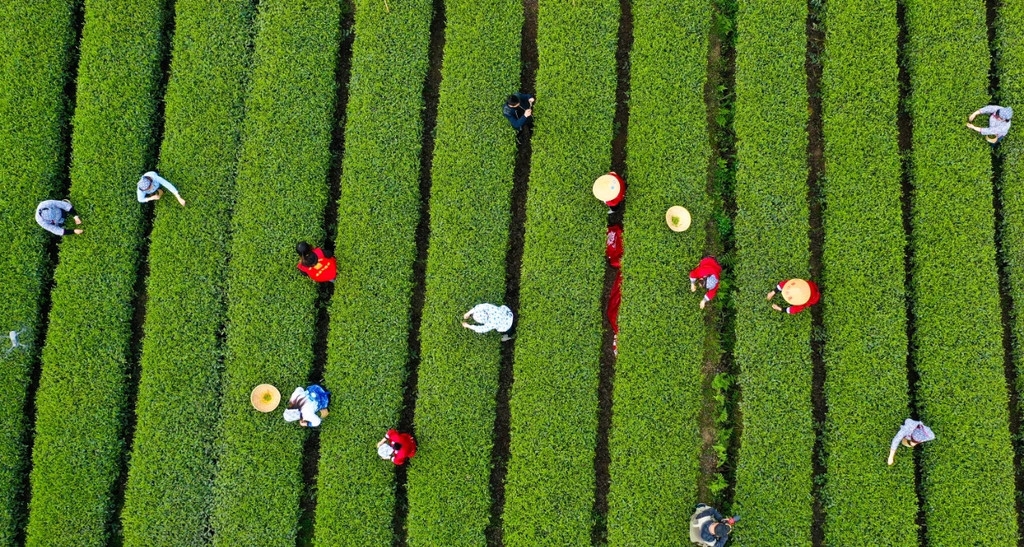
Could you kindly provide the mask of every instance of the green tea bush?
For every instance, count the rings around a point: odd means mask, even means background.
[[[912,93],[909,107],[913,121],[913,194],[911,298],[915,327],[913,356],[920,379],[917,391],[921,419],[933,429],[938,439],[922,446],[922,485],[928,542],[933,545],[964,545],[978,542],[978,530],[987,530],[984,541],[990,545],[1016,545],[1017,539],[1014,493],[1013,453],[1010,438],[997,272],[995,259],[990,147],[980,136],[964,127],[967,115],[988,102],[987,90],[989,62],[984,1],[906,0],[909,43],[907,51]],[[967,295],[954,302],[961,283]]]
[[[706,192],[710,150],[704,99],[710,19],[705,1],[640,0],[633,3],[633,43],[631,58],[628,201],[625,222],[625,247],[618,356],[614,386],[608,528],[610,545],[680,545],[688,542],[688,530],[682,523],[694,506],[701,439],[696,425],[701,402],[701,368],[704,349],[704,313],[698,306],[704,292],[689,293],[688,271],[698,264],[705,244],[705,225],[714,207]],[[681,234],[670,231],[665,222],[665,210],[676,204],[688,207],[695,221],[689,230]]]
[[[462,314],[481,301],[501,304],[505,291],[505,259],[509,241],[510,199],[516,136],[500,110],[506,96],[518,88],[520,33],[523,23],[522,3],[517,0],[458,0],[446,3],[446,38],[433,162],[430,207],[431,228],[426,276],[426,293],[420,333],[421,347],[415,415],[417,441],[422,445],[408,471],[409,508],[408,540],[411,545],[479,545],[485,542],[483,533],[490,520],[491,497],[489,487],[496,397],[500,364],[499,333],[480,335],[461,327]]]
[[[902,220],[901,166],[898,145],[897,112],[899,107],[896,0],[844,0],[828,2],[826,13],[826,42],[822,82],[825,149],[823,272],[828,291],[822,317],[828,338],[825,348],[827,415],[825,444],[827,475],[825,491],[826,543],[830,545],[916,545],[915,522],[918,506],[914,489],[913,458],[903,451],[892,469],[885,462],[891,438],[908,415],[906,315],[903,272],[906,241]]]
[[[396,0],[386,4],[377,0],[357,0],[345,137],[341,201],[339,205],[337,251],[340,284],[332,299],[325,382],[335,394],[331,416],[323,425],[314,541],[324,547],[375,545],[390,543],[395,499],[393,465],[378,458],[373,447],[388,428],[396,426],[402,401],[408,354],[413,265],[416,257],[416,229],[420,216],[420,155],[423,133],[423,91],[427,70],[432,6],[430,0]]]
[[[225,260],[229,246],[230,215],[248,69],[253,9],[252,0],[231,0],[211,4],[203,0],[177,0],[175,7],[175,30],[171,74],[166,97],[165,130],[158,170],[181,190],[188,205],[182,209],[170,194],[157,203],[148,260],[150,271],[138,401],[136,406],[137,422],[122,515],[125,545],[204,545],[210,540],[209,518],[213,500],[215,427],[211,427],[219,398],[220,362],[223,350],[219,336],[225,320]]]
[[[615,56],[620,11],[616,0],[583,2],[560,0],[541,4],[538,17],[539,66],[536,79],[537,109],[529,187],[513,384],[510,397],[511,441],[504,514],[504,542],[511,547],[545,545],[582,545],[590,542],[595,481],[594,468],[597,422],[597,394],[603,313],[601,297],[605,266],[604,247],[607,208],[591,195],[592,182],[609,169],[616,87]]]
[[[70,199],[83,220],[84,235],[66,237],[60,244],[60,262],[56,270],[47,338],[42,355],[42,369],[36,404],[36,430],[31,477],[32,496],[27,533],[27,545],[72,546],[106,545],[113,520],[111,510],[124,450],[125,385],[139,247],[142,239],[142,209],[136,201],[134,186],[141,172],[152,166],[154,127],[164,36],[165,2],[156,0],[96,0],[86,5],[74,118]],[[17,216],[29,223],[29,209]]]
[[[772,310],[764,295],[781,280],[793,277],[807,278],[809,259],[809,220],[807,174],[807,140],[808,102],[805,66],[807,2],[803,0],[765,2],[739,1],[736,58],[735,134],[737,139],[736,222],[736,343],[733,356],[740,371],[742,434],[736,474],[735,510],[744,518],[735,532],[744,545],[810,545],[812,454],[815,437],[812,421],[811,388],[812,369],[810,348],[811,310],[792,316]],[[828,303],[828,288],[822,286],[824,304]]]
[[[72,13],[77,7],[69,0],[20,0],[0,3],[0,111],[0,237],[5,250],[0,256],[0,335],[5,337],[11,331],[20,331],[20,340],[27,348],[7,351],[12,346],[4,337],[0,356],[0,507],[0,543],[12,544],[26,508],[17,504],[27,471],[25,433],[31,417],[25,415],[25,401],[31,370],[36,366],[41,337],[40,297],[48,264],[43,251],[51,235],[38,227],[32,217],[36,204],[45,199],[65,197],[55,194],[66,172],[64,136],[69,126],[70,109],[63,92],[71,74],[71,49],[75,36]]]
[[[302,239],[313,243],[322,241],[335,93],[335,69],[340,39],[341,4],[334,0],[260,0],[250,93],[247,97],[231,227],[231,251],[228,266],[228,323],[220,416],[210,407],[212,421],[219,421],[220,436],[212,518],[215,545],[230,546],[254,545],[269,546],[295,545],[303,483],[301,468],[304,431],[298,425],[283,422],[280,409],[266,415],[253,410],[248,399],[252,387],[265,382],[279,387],[285,400],[296,386],[305,386],[312,366],[316,289],[313,282],[296,269],[295,243]],[[206,259],[223,264],[222,257],[212,256]]]

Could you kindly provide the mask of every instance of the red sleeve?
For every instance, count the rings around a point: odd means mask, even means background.
[[[318,247],[313,250],[313,253],[321,260],[325,258],[324,254],[321,248]]]
[[[394,443],[401,443],[402,437],[401,439],[401,434],[399,434],[397,430],[393,429],[389,429],[386,434],[386,439]]]
[[[786,310],[787,313],[793,315],[797,314],[801,312],[811,304],[805,304],[803,305],[795,305],[787,307]]]
[[[717,293],[719,286],[717,286],[712,289],[707,291],[705,295],[708,301],[714,299]]]
[[[776,289],[777,292],[781,292],[784,286],[788,281],[788,279],[786,279],[781,281],[777,284]]]
[[[818,303],[820,299],[820,291],[816,283],[812,281],[808,281],[809,286],[810,290],[810,296],[808,301],[807,306],[813,305]]]

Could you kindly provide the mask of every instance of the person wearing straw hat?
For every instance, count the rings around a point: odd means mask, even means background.
[[[813,281],[798,279],[790,279],[779,282],[776,287],[767,294],[766,299],[770,301],[777,293],[781,294],[783,298],[790,306],[783,308],[773,302],[772,308],[777,311],[784,311],[790,315],[794,315],[813,305],[817,304],[820,299],[820,293],[818,287]]]
[[[137,184],[137,202],[142,203],[158,200],[162,197],[164,187],[174,195],[181,206],[185,206],[186,203],[175,186],[154,171],[150,171],[143,174]]]
[[[294,389],[282,418],[287,422],[299,421],[299,425],[303,427],[318,427],[321,423],[321,418],[325,418],[329,412],[327,408],[329,404],[329,393],[318,385],[312,385],[304,389],[300,387]]]
[[[734,526],[739,517],[737,516],[726,518],[715,509],[705,504],[698,504],[690,520],[689,536],[692,543],[706,547],[721,547],[725,545]]]
[[[296,246],[296,250],[300,258],[297,268],[308,276],[317,283],[334,282],[337,275],[337,263],[332,252],[324,250],[318,247],[314,248],[305,241],[300,241]]]
[[[81,225],[82,221],[69,200],[44,200],[38,204],[35,214],[35,220],[41,227],[53,234],[59,236],[63,236],[75,234],[82,234],[84,230],[80,228],[68,229],[63,227],[67,216],[71,215],[76,225]]]
[[[595,180],[592,190],[595,197],[605,203],[609,208],[608,214],[613,213],[618,206],[623,202],[626,190],[626,183],[616,172],[610,172]]]
[[[699,305],[701,309],[705,308],[707,302],[710,302],[716,295],[718,290],[722,269],[717,260],[713,257],[705,257],[699,262],[698,266],[689,272],[689,279],[691,292],[696,292],[696,281],[701,280],[706,288],[706,292]]]
[[[383,439],[377,443],[377,451],[380,458],[385,460],[389,460],[396,465],[402,465],[415,455],[417,446],[415,440],[410,434],[400,432],[395,429],[389,429]]]
[[[1012,108],[996,105],[987,105],[969,115],[969,121],[965,126],[985,136],[988,143],[996,144],[1004,138],[1010,129],[1013,112]],[[988,126],[983,128],[971,124],[977,115],[989,115]]]
[[[930,441],[935,439],[935,435],[930,428],[919,421],[907,418],[895,436],[892,441],[888,458],[888,465],[893,465],[896,451],[901,444],[909,448],[912,448],[924,442]]]

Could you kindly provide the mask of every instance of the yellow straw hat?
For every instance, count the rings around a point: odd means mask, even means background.
[[[620,193],[620,184],[617,178],[609,173],[596,179],[593,185],[593,193],[596,198],[602,201],[609,201],[615,198]]]
[[[691,226],[691,216],[689,212],[686,208],[677,205],[669,208],[666,212],[666,221],[670,229],[675,232],[680,232],[685,231]]]
[[[810,287],[807,281],[800,279],[791,279],[783,286],[782,295],[785,301],[792,305],[800,306],[806,303],[810,298]]]
[[[251,403],[258,411],[266,413],[275,410],[278,406],[281,399],[281,395],[278,389],[272,385],[268,384],[260,384],[253,389],[250,398]]]

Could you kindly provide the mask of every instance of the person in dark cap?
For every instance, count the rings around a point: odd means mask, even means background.
[[[690,539],[694,544],[706,547],[723,547],[728,540],[734,525],[738,518],[737,516],[725,518],[715,509],[704,504],[698,504],[690,520]]]
[[[44,200],[38,204],[35,214],[35,220],[41,227],[55,235],[62,236],[83,233],[83,229],[77,227],[73,229],[64,228],[63,226],[68,216],[72,217],[76,226],[83,223],[69,200]]]
[[[986,136],[986,140],[991,144],[995,144],[1001,141],[1006,135],[1011,125],[1011,120],[1013,113],[1012,108],[998,105],[988,105],[970,114],[969,121],[965,126]],[[989,120],[988,127],[983,128],[971,124],[977,115],[989,115]]]
[[[175,186],[154,171],[150,171],[143,174],[137,184],[137,202],[142,203],[158,200],[162,197],[164,187],[174,195],[181,206],[185,206],[186,203]]]
[[[532,95],[521,93],[517,93],[509,95],[503,108],[503,114],[508,120],[512,126],[516,131],[520,131],[526,128],[532,127],[533,121],[533,106],[535,99]]]

